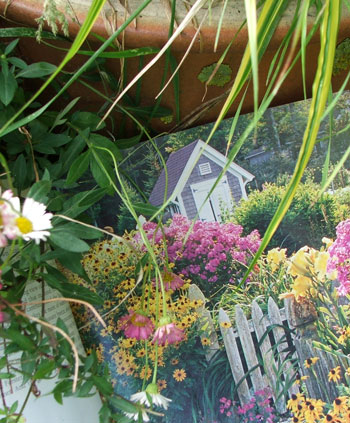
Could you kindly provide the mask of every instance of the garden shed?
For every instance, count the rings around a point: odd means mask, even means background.
[[[204,205],[203,204],[218,176],[227,163],[227,158],[217,150],[200,140],[196,140],[190,144],[172,153],[167,161],[166,165],[168,176],[167,199],[172,198],[169,208],[170,214],[179,213],[193,220],[199,211],[199,218],[204,221],[220,221],[222,206],[230,206],[234,203],[238,203],[241,198],[247,198],[246,184],[254,178],[252,174],[235,163],[231,163],[226,172],[217,185]],[[166,179],[164,168],[151,193],[149,200],[152,205],[158,206],[163,203],[166,186]]]

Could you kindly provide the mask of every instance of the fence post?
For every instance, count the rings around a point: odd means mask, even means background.
[[[285,298],[284,302],[285,306],[287,320],[290,328],[294,329],[293,342],[295,346],[299,361],[302,375],[308,376],[305,382],[310,397],[320,399],[324,401],[333,401],[337,396],[337,392],[335,386],[328,381],[328,374],[331,369],[337,366],[337,362],[333,356],[313,347],[312,343],[319,340],[316,330],[315,321],[318,315],[311,302],[298,303],[294,298]],[[320,357],[314,366],[314,370],[317,375],[317,381],[311,372],[308,372],[304,365],[305,360],[312,357]]]
[[[219,317],[220,329],[223,337],[225,348],[230,365],[231,369],[236,385],[239,384],[237,388],[237,393],[239,398],[242,405],[247,403],[250,401],[251,397],[247,380],[244,376],[245,372],[243,368],[241,357],[236,341],[236,337],[232,327],[225,327],[221,324],[224,323],[229,324],[226,326],[230,326],[231,322],[228,316],[224,310],[220,308],[219,313]]]
[[[202,292],[197,285],[191,284],[189,288],[189,299],[192,301],[196,300],[200,300],[204,303],[196,309],[197,314],[198,312],[200,323],[200,328],[203,330],[199,333],[201,338],[209,338],[210,342],[209,352],[205,355],[208,362],[213,356],[220,348],[214,325],[209,311],[206,309],[205,304],[206,300]]]

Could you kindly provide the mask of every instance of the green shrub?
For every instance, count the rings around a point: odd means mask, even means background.
[[[305,245],[311,246],[315,248],[320,248],[324,236],[331,238],[335,236],[335,227],[338,223],[349,215],[349,208],[341,205],[337,200],[336,196],[326,193],[318,197],[319,186],[311,181],[307,181],[299,186],[291,206],[269,244],[269,248],[280,247],[287,248],[289,254]],[[263,236],[275,212],[282,197],[286,190],[286,186],[278,186],[275,184],[269,183],[264,185],[263,191],[254,190],[250,193],[248,200],[242,200],[240,204],[234,211],[232,219],[235,223],[242,225],[246,234],[255,229]]]

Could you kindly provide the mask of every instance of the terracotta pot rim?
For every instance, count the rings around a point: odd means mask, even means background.
[[[168,28],[165,21],[151,19],[147,16],[142,15],[137,21],[137,26],[132,24],[124,31],[124,40],[126,48],[132,48],[145,46],[162,47],[166,42],[168,38]],[[0,13],[8,19],[20,24],[33,26],[36,25],[36,19],[41,16],[43,8],[43,0],[14,0],[10,3],[0,0]],[[201,32],[201,37],[197,37],[191,51],[193,53],[213,53],[214,43],[217,29],[213,21],[211,25],[206,25]],[[104,18],[100,15],[93,28],[94,32],[104,37],[110,36],[107,29],[108,24],[107,21],[117,28],[123,21],[123,17],[118,13],[116,22],[113,24],[114,17],[111,9],[107,9],[104,14]],[[236,20],[233,24],[229,26],[225,23],[221,31],[217,51],[219,53],[223,51],[236,34],[242,21]],[[172,46],[173,51],[184,51],[190,43],[196,31],[195,27],[192,25],[186,27],[184,31],[177,37]],[[271,49],[277,49],[289,29],[290,14],[281,20],[281,22],[271,40],[269,47]],[[242,53],[246,47],[247,37],[247,30],[245,26],[237,35],[234,44],[234,50],[238,53]],[[77,23],[70,20],[69,25],[70,36],[73,37],[77,34],[79,27]],[[84,5],[75,13],[79,22],[82,22],[87,9]],[[343,27],[350,28],[350,14],[347,10],[342,19]],[[311,43],[318,43],[318,37],[314,37]],[[340,42],[344,37],[340,32],[339,36]],[[312,24],[312,16],[310,19],[310,27]],[[95,38],[91,35],[89,39],[93,40]]]

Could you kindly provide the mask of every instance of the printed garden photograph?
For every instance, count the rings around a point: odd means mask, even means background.
[[[110,1],[0,0],[0,423],[304,423],[350,423],[350,82],[350,3],[338,0],[222,0],[150,0]]]

